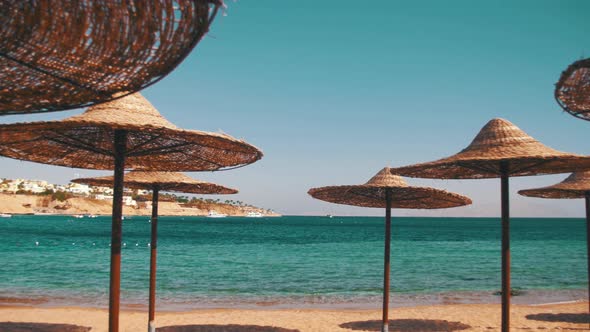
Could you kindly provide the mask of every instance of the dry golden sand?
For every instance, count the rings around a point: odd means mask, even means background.
[[[371,321],[380,319],[382,313],[378,310],[321,310],[317,309],[261,310],[221,309],[209,309],[187,312],[167,312],[157,313],[157,327],[176,325],[246,325],[273,326],[305,332],[310,331],[324,332],[353,331],[339,326],[346,323]],[[432,320],[443,320],[465,324],[471,327],[461,331],[500,331],[500,306],[496,304],[467,304],[463,305],[449,305],[396,308],[389,313],[394,327],[397,321],[398,328],[389,331],[446,331],[444,322],[438,322],[437,328],[429,327]],[[512,306],[511,331],[590,331],[588,303],[581,303],[554,304],[534,306],[516,305]],[[91,327],[93,332],[107,331],[108,314],[107,310],[72,307],[63,308],[15,307],[0,307],[0,322],[37,322],[71,324]],[[122,311],[120,322],[121,332],[145,331],[147,327],[147,313],[143,311]],[[372,324],[361,323],[361,327]]]

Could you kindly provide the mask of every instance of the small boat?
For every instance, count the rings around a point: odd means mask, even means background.
[[[90,214],[88,215],[86,215],[86,217],[91,218],[96,218],[97,216],[98,215]]]
[[[245,217],[254,218],[259,218],[264,216],[263,214],[257,211],[249,211],[245,216]]]
[[[1,213],[0,212],[0,217],[3,218],[11,218],[12,216],[11,214]]]
[[[325,217],[331,218],[329,219],[333,218],[333,215],[329,214]]]
[[[208,216],[210,218],[222,218],[227,217],[227,214],[223,214],[219,213],[214,210],[210,210]]]
[[[73,215],[74,218],[78,218],[79,219],[84,218],[84,215],[83,215],[77,214],[79,215]]]

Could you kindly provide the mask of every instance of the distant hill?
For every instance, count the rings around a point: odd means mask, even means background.
[[[110,200],[100,200],[87,197],[57,197],[49,195],[8,194],[0,193],[0,213],[19,214],[80,214],[111,215],[112,211],[112,205]],[[265,209],[249,206],[235,205],[207,200],[192,200],[185,203],[164,200],[159,202],[159,215],[190,216],[204,216],[208,215],[210,211],[214,211],[231,216],[243,216],[250,212],[259,212],[266,216],[280,216],[279,214]],[[151,215],[151,201],[139,201],[136,207],[130,206],[124,206],[123,211],[123,215]]]

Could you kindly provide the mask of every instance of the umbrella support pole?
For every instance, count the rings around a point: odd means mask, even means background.
[[[383,313],[382,320],[383,324],[381,332],[388,332],[388,312],[389,302],[390,280],[390,252],[391,230],[391,216],[392,194],[390,189],[386,189],[386,205],[385,228],[385,238],[384,261],[383,303]]]
[[[586,218],[587,244],[587,258],[588,278],[588,291],[589,311],[590,314],[590,192],[586,192],[585,197]]]
[[[156,269],[157,247],[157,237],[158,209],[159,188],[155,187],[154,186],[152,194],[152,213],[151,224],[150,263],[149,305],[148,332],[155,332],[155,304],[156,282]]]
[[[502,254],[502,308],[501,312],[502,314],[501,332],[507,332],[510,330],[510,300],[511,296],[510,275],[510,225],[509,202],[509,185],[508,168],[507,164],[501,162],[501,208],[502,230],[502,244],[501,248]]]
[[[119,332],[120,291],[121,255],[122,229],[122,204],[125,162],[127,137],[127,132],[123,130],[115,130],[114,137],[114,175],[113,194],[112,217],[111,252],[110,279],[109,302],[109,332]]]

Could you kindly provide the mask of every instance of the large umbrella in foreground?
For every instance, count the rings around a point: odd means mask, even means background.
[[[493,119],[484,126],[468,147],[455,155],[436,161],[391,169],[393,173],[411,177],[446,179],[464,179],[501,178],[502,252],[502,332],[509,332],[510,282],[509,200],[508,190],[509,186],[509,177],[572,172],[578,170],[590,168],[590,157],[562,152],[549,148],[528,135],[509,121],[502,119]]]
[[[586,220],[587,240],[587,257],[588,279],[589,282],[588,287],[589,313],[590,311],[590,171],[574,172],[560,183],[550,186],[539,188],[523,190],[518,192],[520,195],[532,197],[558,199],[585,199]]]
[[[152,0],[148,1],[94,0],[73,1],[69,0],[47,1],[0,1],[0,110],[0,114],[25,113],[55,111],[83,107],[121,97],[117,92],[136,92],[160,80],[175,68],[191,51],[207,32],[219,8],[223,4],[222,0]]]
[[[309,189],[308,194],[317,199],[333,203],[365,207],[386,208],[385,225],[384,279],[383,294],[383,325],[382,332],[388,332],[388,323],[390,258],[391,224],[391,208],[418,209],[431,209],[456,207],[471,204],[471,200],[467,197],[437,189],[425,187],[409,187],[402,178],[391,174],[390,168],[386,167],[380,171],[364,185],[354,185],[332,186]]]
[[[554,95],[557,102],[565,111],[572,115],[581,119],[590,121],[590,58],[577,61],[568,66],[561,75],[559,80],[556,84]]]
[[[212,183],[196,180],[189,177],[181,173],[171,172],[143,171],[131,171],[126,174],[124,186],[133,189],[143,189],[152,190],[151,244],[150,269],[149,310],[148,332],[155,332],[155,303],[156,281],[157,234],[158,212],[158,199],[160,191],[168,191],[198,194],[237,194],[237,190]],[[88,178],[79,178],[71,181],[96,186],[112,186],[114,178],[111,176],[106,177]]]
[[[146,99],[137,93],[120,99],[91,107],[83,114],[58,121],[23,123],[0,125],[0,155],[12,158],[54,165],[93,169],[114,169],[113,215],[111,253],[111,272],[109,310],[109,331],[114,332],[118,331],[119,306],[122,203],[124,168],[136,168],[165,171],[213,171],[228,167],[237,167],[253,163],[262,157],[262,152],[253,146],[224,134],[181,129],[164,119]]]

